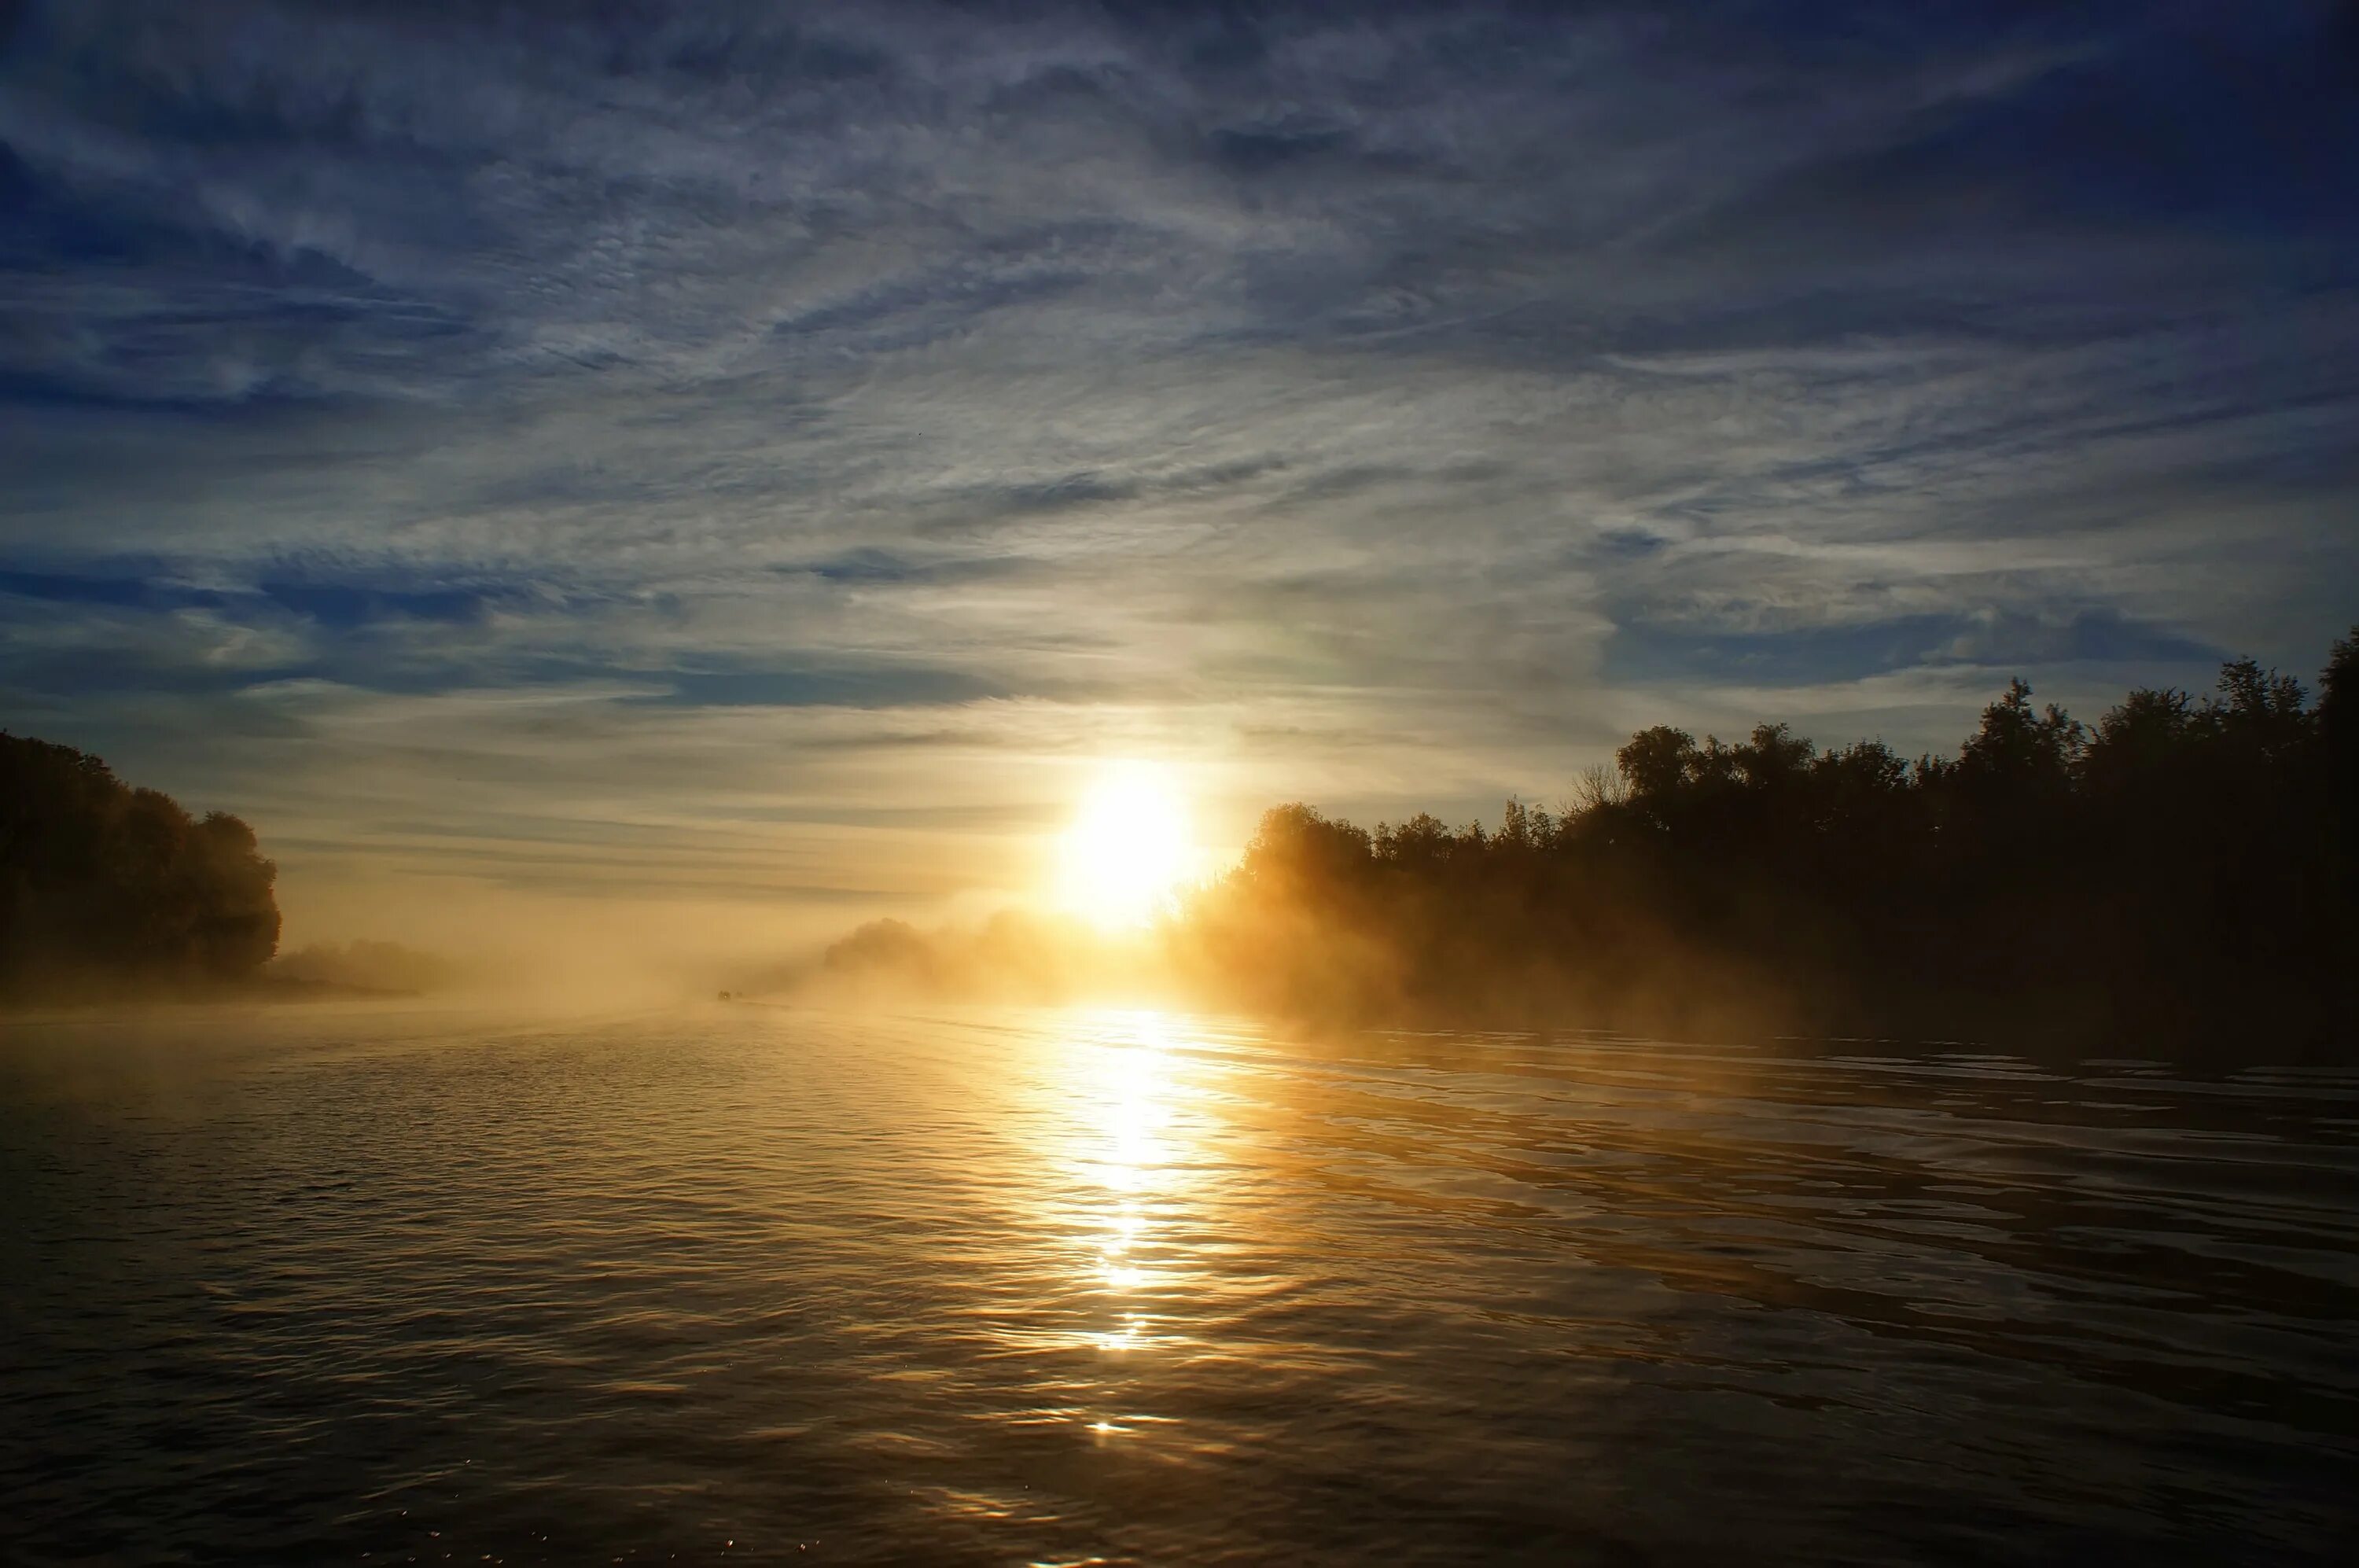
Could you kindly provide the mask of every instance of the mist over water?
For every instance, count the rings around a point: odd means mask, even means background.
[[[2198,1076],[2128,1059],[2039,1068],[1999,1054],[1901,1059],[1603,1039],[1371,1033],[1310,1044],[1231,1020],[1143,1011],[967,1011],[923,1020],[718,1007],[593,1018],[300,1008],[10,1023],[0,1056],[0,1553],[12,1562],[2047,1562],[2067,1555],[2330,1561],[2359,1488],[2359,1073],[2303,1070]]]

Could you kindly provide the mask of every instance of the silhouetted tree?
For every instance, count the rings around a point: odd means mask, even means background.
[[[2359,633],[2337,644],[2312,709],[2299,681],[2244,659],[2224,666],[2213,694],[2137,690],[2089,728],[2014,680],[1952,757],[1905,760],[1874,739],[1823,752],[1783,724],[1761,724],[1735,745],[1661,724],[1636,733],[1559,816],[1510,801],[1495,832],[1419,815],[1369,833],[1299,803],[1270,811],[1235,873],[1198,899],[1179,930],[1183,948],[1239,1001],[1365,1015],[1402,1011],[1659,1023],[1694,996],[1770,997],[1777,1018],[1829,1028],[2185,1036],[2347,1038],[2359,960]]]
[[[248,975],[273,956],[279,931],[273,864],[262,856],[253,830],[236,817],[215,811],[197,821],[160,791],[125,787],[98,758],[67,746],[0,733],[0,985],[20,993],[85,976],[219,980]]]
[[[2359,908],[2359,629],[2337,642],[2321,681],[2316,714],[2321,785],[2326,796],[2325,812],[2332,842],[2329,857],[2340,908],[2347,912]]]

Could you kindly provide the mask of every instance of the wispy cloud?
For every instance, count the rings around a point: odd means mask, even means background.
[[[2359,78],[2328,7],[2089,6],[1995,18],[1986,8],[1488,7],[1038,9],[988,18],[939,6],[156,6],[89,1],[26,5],[0,58],[1,693],[8,723],[119,753],[127,768],[250,810],[322,866],[361,855],[592,883],[663,877],[731,891],[904,899],[1021,875],[1008,824],[1048,811],[1060,758],[1133,748],[1190,756],[1233,804],[1299,792],[1364,811],[1549,789],[1637,718],[1718,724],[1738,694],[1938,745],[2007,670],[2072,693],[2133,678],[2189,679],[2223,651],[2302,664],[2354,613],[2359,202],[2332,150],[2359,143]],[[852,801],[928,815],[905,863],[843,826]]]

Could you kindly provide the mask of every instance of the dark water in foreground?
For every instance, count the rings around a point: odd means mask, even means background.
[[[0,1561],[47,1562],[1540,1563],[2329,1559],[2359,1511],[2359,1076],[2278,1073],[2196,1082],[2153,1064],[1792,1058],[1654,1044],[1386,1036],[1321,1047],[1273,1041],[1232,1024],[1105,1013],[882,1022],[720,1007],[632,1020],[493,1023],[390,1013],[0,1028]]]

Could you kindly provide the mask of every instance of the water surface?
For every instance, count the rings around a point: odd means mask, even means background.
[[[1378,1035],[1313,1044],[1224,1021],[1133,1013],[1028,1013],[887,1021],[721,1006],[645,1017],[560,1021],[298,1010],[0,1025],[0,1557],[17,1562],[1595,1563],[2331,1559],[2353,1530],[2359,1486],[2359,1075],[2278,1072],[2197,1078],[2129,1060],[2044,1069],[1996,1055],[1904,1059],[1584,1039]]]

